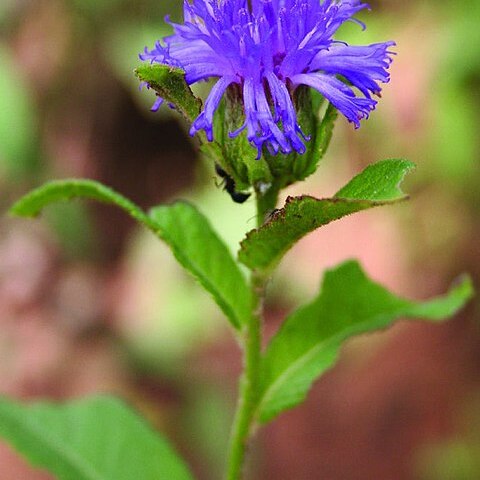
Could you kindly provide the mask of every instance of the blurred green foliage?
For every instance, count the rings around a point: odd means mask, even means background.
[[[37,169],[35,159],[37,144],[37,110],[26,83],[15,64],[12,52],[0,43],[0,93],[0,142],[0,184],[2,179],[14,182],[21,178],[32,174]]]
[[[480,396],[477,391],[465,404],[460,406],[460,416],[457,427],[458,431],[451,439],[428,444],[417,453],[417,470],[420,480],[475,480],[480,478]]]

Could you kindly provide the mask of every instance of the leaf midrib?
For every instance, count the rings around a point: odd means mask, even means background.
[[[401,316],[406,314],[406,309],[404,307],[387,315],[386,314],[382,314],[355,325],[355,328],[350,328],[345,331],[345,333],[333,335],[327,339],[320,342],[313,347],[309,349],[288,367],[278,376],[276,378],[264,392],[259,399],[255,413],[255,417],[258,418],[258,415],[262,413],[262,408],[284,382],[285,378],[289,378],[292,372],[294,372],[304,365],[324,347],[329,343],[333,343],[354,334],[356,330],[361,329],[366,324],[379,322],[384,318]],[[274,416],[278,413],[277,411]]]

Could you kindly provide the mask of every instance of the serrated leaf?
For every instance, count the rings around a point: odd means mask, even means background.
[[[212,228],[206,218],[191,205],[181,202],[156,208],[148,215],[135,204],[113,190],[93,180],[62,180],[50,182],[29,193],[14,204],[10,211],[14,215],[30,217],[38,215],[42,209],[53,202],[66,201],[80,197],[92,199],[118,206],[168,244],[183,267],[192,273],[212,296],[236,329],[245,323],[250,311],[250,294],[244,277],[228,249]]]
[[[185,465],[163,437],[156,433],[135,413],[117,399],[106,397],[96,397],[60,405],[45,402],[25,405],[8,400],[4,398],[0,399],[0,435],[34,465],[50,471],[59,480],[193,480],[192,476]]]
[[[291,314],[269,344],[262,362],[261,392],[257,412],[260,421],[268,422],[281,412],[298,404],[303,401],[313,382],[335,363],[342,343],[351,336],[388,327],[396,320],[406,317],[435,321],[444,320],[458,311],[473,294],[473,288],[470,280],[466,277],[445,295],[425,302],[410,301],[396,296],[368,278],[356,261],[349,261],[332,270],[326,272],[320,292],[314,301]]]
[[[147,83],[149,87],[155,90],[159,96],[176,107],[188,121],[192,122],[197,118],[200,113],[202,102],[193,93],[188,85],[185,81],[185,73],[182,69],[165,65],[144,63],[136,68],[134,72],[137,77],[142,81]]]
[[[154,207],[149,215],[152,220],[162,232],[161,236],[170,246],[178,261],[186,268],[193,273],[204,287],[212,294],[219,305],[235,327],[238,328],[245,324],[250,313],[250,293],[244,277],[234,260],[230,252],[214,231],[205,216],[199,213],[195,207],[185,202],[177,202],[171,205]]]
[[[318,199],[310,196],[288,197],[284,208],[277,210],[263,226],[248,233],[246,238],[241,242],[241,249],[238,254],[239,260],[252,270],[259,270],[268,273],[276,266],[286,252],[299,240],[307,234],[320,227],[350,214],[378,206],[397,202],[407,198],[400,189],[399,185],[406,173],[414,167],[414,163],[404,160],[384,160],[368,167],[361,173],[355,177],[332,198]]]

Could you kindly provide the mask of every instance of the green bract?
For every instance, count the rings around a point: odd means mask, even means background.
[[[306,144],[306,153],[300,154],[294,151],[289,154],[269,154],[267,149],[261,157],[257,159],[257,151],[248,140],[245,131],[233,138],[228,134],[241,127],[245,116],[242,104],[242,94],[235,84],[227,89],[227,94],[220,103],[214,118],[214,141],[208,142],[204,134],[200,134],[201,149],[207,157],[219,165],[234,180],[237,191],[244,191],[250,188],[265,192],[269,190],[277,193],[281,189],[291,184],[304,179],[315,172],[319,162],[328,148],[337,114],[336,109],[322,98],[317,92],[313,92],[304,87],[297,88],[294,98],[299,123],[303,131],[310,139]],[[182,70],[157,64],[143,64],[134,71],[137,77],[148,84],[157,94],[175,107],[187,121],[191,122],[198,116],[202,102],[196,98],[185,81]]]

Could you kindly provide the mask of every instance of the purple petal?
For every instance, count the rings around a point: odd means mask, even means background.
[[[221,77],[217,83],[212,88],[205,102],[204,109],[193,123],[190,130],[190,135],[192,136],[199,131],[203,129],[206,133],[208,141],[213,141],[213,116],[227,87],[236,80],[232,77]]]
[[[311,73],[307,74],[300,74],[290,78],[295,85],[302,84],[307,85],[317,90],[326,98],[350,121],[354,123],[357,128],[360,126],[360,120],[369,116],[369,112],[375,108],[376,101],[369,98],[360,98],[356,97],[353,91],[346,85],[335,77],[317,73]]]

